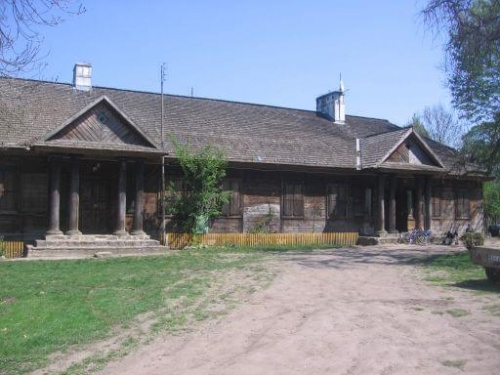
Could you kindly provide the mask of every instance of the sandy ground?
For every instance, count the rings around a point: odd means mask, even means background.
[[[451,250],[440,246],[423,248],[392,246],[336,250],[276,256],[271,265],[278,270],[278,275],[269,288],[254,295],[247,304],[241,305],[226,316],[218,320],[205,323],[199,330],[179,336],[163,336],[105,368],[102,374],[239,374],[478,374],[500,374],[500,317],[492,314],[484,307],[500,304],[500,294],[484,293],[461,287],[441,287],[422,280],[422,273],[418,267],[419,260],[435,253]],[[467,316],[454,317],[449,311],[467,310]]]

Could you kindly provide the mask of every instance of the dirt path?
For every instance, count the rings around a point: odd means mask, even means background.
[[[204,325],[199,331],[176,337],[168,336],[162,337],[117,362],[109,364],[102,374],[239,374],[461,374],[500,374],[500,318],[483,309],[485,305],[500,304],[500,295],[482,294],[457,288],[441,288],[420,280],[420,273],[417,268],[418,260],[435,252],[449,251],[438,247],[422,249],[394,246],[389,250],[366,248],[277,256],[272,266],[279,268],[279,275],[268,289],[253,296],[249,304],[243,305],[221,320]],[[470,315],[455,317],[449,312],[466,310]]]

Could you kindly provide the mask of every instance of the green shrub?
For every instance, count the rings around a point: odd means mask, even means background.
[[[479,246],[484,244],[484,237],[482,233],[478,232],[466,232],[465,234],[460,237],[460,239],[464,244],[468,250],[470,250],[475,246]]]

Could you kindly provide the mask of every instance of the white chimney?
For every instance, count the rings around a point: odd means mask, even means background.
[[[74,69],[73,81],[74,85],[77,90],[87,91],[91,90],[92,86],[91,83],[92,67],[90,63],[76,63]]]
[[[316,99],[316,103],[317,107],[316,111],[327,117],[331,119],[336,123],[341,124],[345,124],[345,113],[344,90],[344,85],[341,79],[339,90],[321,96]]]

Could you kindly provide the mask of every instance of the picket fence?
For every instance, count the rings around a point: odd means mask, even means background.
[[[19,241],[3,240],[4,241],[0,241],[0,252],[1,254],[3,249],[3,255],[7,258],[18,258],[23,256],[24,252],[24,245],[25,245],[23,241]]]
[[[358,238],[358,232],[333,232],[331,233],[283,233],[261,234],[239,233],[234,234],[228,233],[212,233],[197,235],[182,233],[166,233],[165,237],[162,239],[162,243],[172,249],[181,249],[187,246],[192,245],[223,246],[247,246],[251,247],[258,246],[281,245],[290,246],[325,245],[355,245]]]

